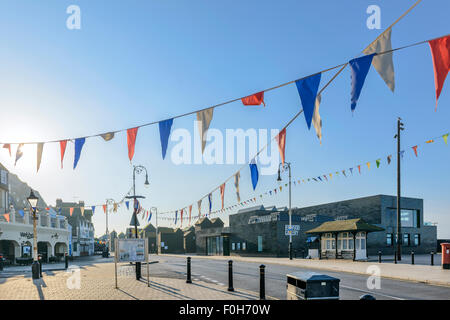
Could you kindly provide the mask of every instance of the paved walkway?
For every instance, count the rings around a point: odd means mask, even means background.
[[[205,259],[228,260],[250,262],[265,264],[273,264],[291,266],[302,268],[333,271],[338,272],[346,272],[358,274],[368,275],[368,268],[371,266],[376,266],[380,268],[380,277],[410,281],[445,286],[450,286],[450,270],[445,270],[440,266],[415,265],[405,264],[384,263],[372,262],[354,262],[350,260],[340,260],[296,259],[290,260],[287,258],[258,257],[222,256],[206,256],[188,255],[195,259]],[[187,255],[166,255],[171,256],[189,256]]]
[[[234,292],[228,292],[226,287],[200,281],[190,284],[181,279],[163,278],[156,278],[150,277],[150,288],[147,282],[146,273],[142,274],[145,279],[137,281],[134,274],[134,268],[128,264],[118,265],[118,289],[115,289],[114,268],[114,263],[102,263],[83,267],[74,272],[61,271],[44,273],[42,279],[36,280],[31,279],[30,275],[19,275],[7,278],[0,278],[0,300],[62,300],[143,300],[147,299],[154,300],[259,300],[258,293],[238,289]],[[143,267],[143,273],[147,269]]]

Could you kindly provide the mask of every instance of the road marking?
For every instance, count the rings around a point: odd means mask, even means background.
[[[222,283],[218,283],[219,284],[217,285],[224,286],[226,285]]]
[[[359,291],[365,293],[377,295],[387,297],[387,298],[391,298],[397,300],[406,300],[406,299],[398,297],[388,295],[376,292],[370,291],[368,291],[351,287],[341,285],[340,287],[352,290]]]

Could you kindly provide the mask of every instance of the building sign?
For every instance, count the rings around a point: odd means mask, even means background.
[[[145,239],[119,239],[118,242],[118,262],[141,262],[145,261]]]
[[[288,226],[290,225],[285,225],[285,234],[286,236],[292,234],[294,236],[299,235],[300,225],[296,225]]]
[[[30,239],[33,238],[33,233],[27,232],[20,232],[20,236],[24,238]]]
[[[270,214],[272,215],[256,216],[251,216],[249,219],[248,224],[252,224],[268,222],[277,221],[278,217],[277,218],[277,214]]]

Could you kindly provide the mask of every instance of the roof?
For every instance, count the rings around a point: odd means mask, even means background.
[[[384,229],[380,227],[366,223],[361,217],[357,219],[341,220],[325,222],[319,226],[308,231],[305,233],[312,234],[318,234],[330,232],[342,232],[361,231],[372,232],[383,231]]]
[[[200,225],[204,223],[206,221],[210,223],[210,221],[207,217],[203,217],[203,218],[198,219],[196,223],[194,224],[196,225]]]

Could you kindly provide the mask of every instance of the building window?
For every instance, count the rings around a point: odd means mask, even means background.
[[[414,237],[414,244],[415,246],[419,246],[420,244],[420,234],[415,234]]]
[[[387,233],[389,234],[386,234],[386,244],[387,246],[391,246],[393,245],[392,238],[393,238],[391,233]]]
[[[242,245],[242,250],[246,250],[246,242],[243,242]]]
[[[240,248],[240,243],[237,243],[237,250],[240,250],[241,246]]]
[[[234,252],[235,248],[235,243],[232,243],[232,249]]]
[[[262,236],[258,236],[258,252],[262,252],[263,250],[263,238]]]
[[[403,244],[406,246],[410,246],[410,235],[406,233],[404,234],[403,235]]]

